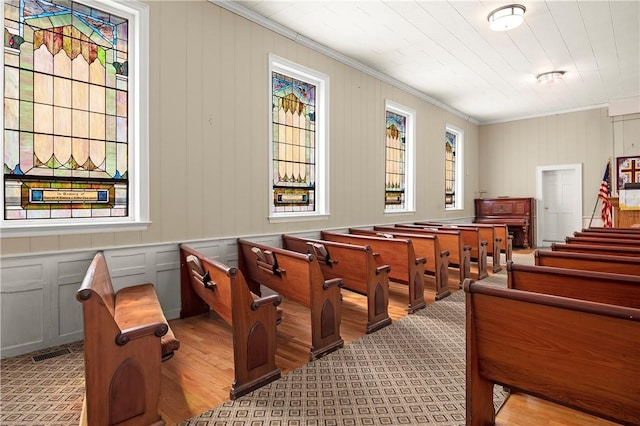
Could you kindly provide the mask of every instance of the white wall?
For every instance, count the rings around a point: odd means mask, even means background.
[[[168,319],[179,316],[178,242],[197,241],[199,245],[224,247],[214,255],[233,263],[236,237],[271,238],[285,232],[300,232],[434,218],[469,217],[473,215],[473,195],[477,190],[478,162],[478,126],[398,88],[344,64],[205,1],[148,1],[150,13],[149,91],[150,201],[151,225],[147,231],[70,234],[24,238],[0,238],[0,309],[2,313],[2,357],[82,338],[81,305],[74,298],[90,260],[97,250],[104,250],[117,286],[153,281]],[[270,105],[268,63],[269,52],[330,76],[330,132],[329,136],[330,218],[323,220],[270,224],[267,218],[269,205],[268,140]],[[416,110],[416,214],[384,215],[384,107],[386,98]],[[466,174],[465,211],[444,212],[444,135],[446,123],[465,130]]]

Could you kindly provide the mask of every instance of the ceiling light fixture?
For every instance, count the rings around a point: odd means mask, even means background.
[[[562,80],[565,73],[564,71],[550,71],[552,72],[547,72],[539,74],[536,78],[537,78],[538,83],[543,84],[551,84],[558,80]]]
[[[490,28],[495,31],[507,31],[517,27],[523,22],[526,9],[524,6],[517,4],[513,4],[505,6],[496,9],[489,14],[487,18],[490,24]]]

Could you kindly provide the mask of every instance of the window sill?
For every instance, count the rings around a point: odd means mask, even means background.
[[[328,220],[330,214],[313,214],[307,215],[294,214],[290,215],[285,215],[269,216],[268,219],[270,223],[276,223],[297,222],[319,220]]]
[[[0,235],[3,238],[26,237],[47,236],[51,235],[72,234],[100,233],[111,232],[134,231],[142,231],[147,230],[151,222],[147,221],[140,221],[136,222],[102,222],[87,224],[69,223],[51,224],[53,223],[40,225],[31,223],[27,225],[8,225],[4,221]]]

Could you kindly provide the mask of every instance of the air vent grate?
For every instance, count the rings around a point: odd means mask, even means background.
[[[66,348],[62,349],[38,355],[32,357],[33,362],[39,362],[48,359],[71,353],[70,349]]]

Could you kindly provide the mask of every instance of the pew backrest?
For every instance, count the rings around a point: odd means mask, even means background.
[[[317,257],[325,278],[342,278],[345,288],[366,295],[368,299],[368,319],[365,332],[370,333],[392,323],[388,314],[389,292],[389,265],[377,265],[372,248],[367,245],[356,245],[306,238],[284,234],[282,238],[283,248],[301,253],[311,253]]]
[[[392,239],[370,236],[347,234],[329,231],[321,231],[321,239],[325,240],[358,245],[369,245],[373,249],[378,265],[390,265],[389,279],[409,286],[409,295],[408,312],[412,313],[417,310],[425,307],[423,275],[424,275],[426,258],[417,256],[411,239],[404,239],[396,238]]]
[[[268,287],[284,297],[309,308],[311,319],[311,329],[312,339],[310,353],[310,360],[314,360],[342,347],[344,342],[340,335],[341,311],[341,288],[344,284],[341,278],[335,278],[325,279],[316,256],[297,252],[267,245],[243,239],[238,239],[239,265],[253,292],[258,294],[261,285]]]
[[[575,244],[551,243],[551,251],[563,251],[587,253],[621,256],[627,256],[640,257],[640,247],[620,246],[600,244],[602,245],[586,244]]]
[[[466,374],[466,425],[485,425],[494,423],[493,390],[494,383],[515,389],[608,419],[626,424],[640,424],[640,354],[637,350],[640,345],[640,310],[510,289],[495,288],[466,280],[465,284],[467,357]]]
[[[627,247],[640,247],[640,242],[635,239],[629,239],[613,237],[605,238],[584,236],[574,237],[569,236],[565,238],[565,243],[568,244],[600,245],[618,246]]]
[[[413,245],[417,255],[426,258],[425,271],[435,277],[435,299],[439,300],[451,294],[448,284],[449,282],[449,251],[445,250],[440,246],[440,242],[437,235],[420,234],[405,232],[398,228],[394,228],[384,232],[377,230],[350,228],[349,233],[357,235],[374,236],[381,236],[385,238],[392,238],[411,239]]]
[[[507,273],[508,287],[514,289],[528,291],[615,305],[631,307],[640,309],[640,276],[628,275],[555,267],[527,265],[510,262],[507,265]]]
[[[636,258],[629,256],[619,256],[599,254],[542,250],[534,250],[534,263],[539,266],[546,266],[595,271],[633,275],[640,275],[640,258]]]

